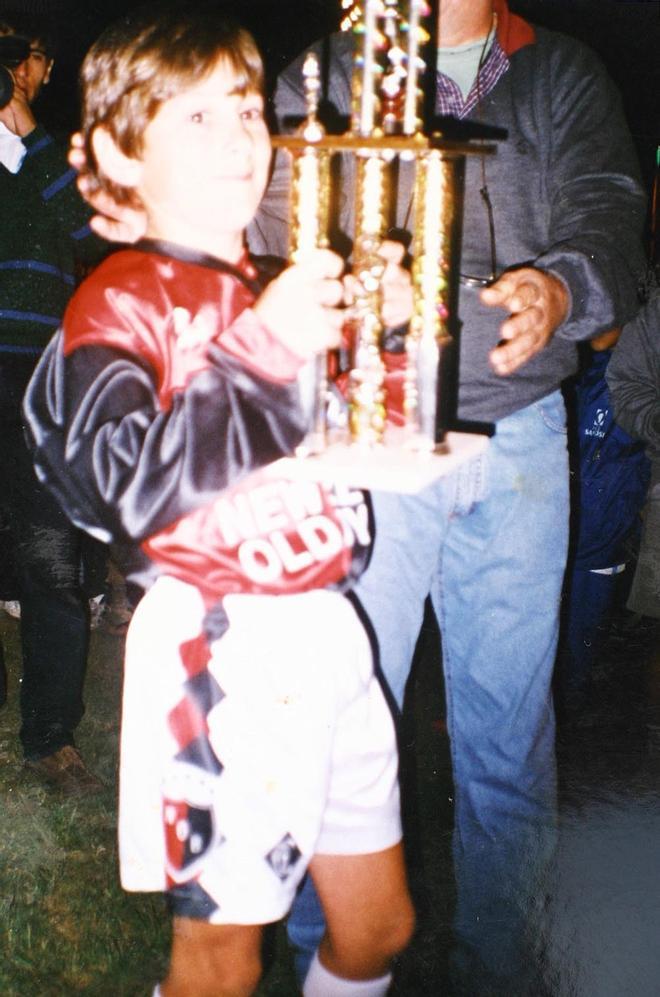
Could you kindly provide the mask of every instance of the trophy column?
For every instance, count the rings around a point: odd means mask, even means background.
[[[464,156],[449,156],[435,148],[419,156],[416,169],[414,202],[415,208],[412,273],[413,289],[413,314],[406,342],[407,361],[404,388],[404,416],[409,440],[413,447],[443,452],[444,440],[456,408],[458,348],[456,324],[461,233]]]
[[[312,53],[306,57],[303,68],[307,109],[306,119],[300,133],[303,143],[302,148],[292,152],[292,176],[289,249],[289,256],[292,262],[299,263],[313,249],[327,247],[330,203],[330,152],[319,145],[326,133],[317,116],[320,85],[318,61]],[[300,456],[322,453],[326,449],[328,441],[327,413],[328,395],[328,355],[323,351],[304,367],[298,379],[301,403],[308,416],[309,431],[298,450]]]

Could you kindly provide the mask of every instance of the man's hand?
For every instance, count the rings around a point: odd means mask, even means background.
[[[12,132],[22,138],[30,133],[36,126],[36,120],[25,95],[19,87],[15,86],[12,98],[8,104],[0,110],[0,121]]]
[[[598,352],[604,351],[613,348],[619,340],[622,331],[621,327],[616,327],[597,336],[588,341],[590,346],[593,351]]]
[[[108,241],[133,244],[145,235],[147,226],[147,217],[145,211],[126,205],[118,204],[110,194],[93,186],[86,172],[87,164],[82,135],[77,131],[71,136],[68,157],[69,164],[79,173],[77,185],[81,195],[96,213],[90,220],[90,226],[100,237]]]
[[[315,249],[302,262],[289,266],[281,275],[270,283],[254,305],[254,310],[266,327],[292,352],[301,358],[308,359],[320,351],[337,347],[340,343],[340,335],[345,316],[344,310],[338,307],[343,301],[344,289],[340,278],[345,264],[340,256],[327,249]]]
[[[507,309],[511,315],[501,326],[501,337],[504,342],[491,351],[490,362],[496,374],[507,375],[517,370],[545,347],[558,327],[566,317],[569,303],[569,295],[562,281],[550,273],[530,267],[525,267],[504,274],[496,283],[482,291],[480,297],[485,305]]]

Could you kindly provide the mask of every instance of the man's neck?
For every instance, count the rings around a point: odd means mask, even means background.
[[[439,13],[438,47],[445,47],[461,45],[486,37],[492,23],[492,0],[440,0]]]

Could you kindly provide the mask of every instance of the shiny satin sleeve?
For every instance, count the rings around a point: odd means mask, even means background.
[[[295,385],[267,380],[216,344],[208,348],[207,365],[189,380],[184,390],[175,392],[167,409],[159,403],[157,377],[146,361],[110,346],[85,345],[64,356],[61,332],[46,349],[25,396],[24,412],[38,476],[56,496],[74,523],[106,542],[138,542],[210,501],[218,492],[254,470],[292,452],[305,433]]]

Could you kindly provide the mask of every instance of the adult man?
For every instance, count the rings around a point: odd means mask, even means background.
[[[455,992],[477,994],[540,993],[532,951],[535,914],[544,898],[543,876],[553,846],[556,799],[553,710],[550,691],[568,527],[568,483],[564,408],[558,385],[576,368],[574,340],[590,338],[630,317],[635,309],[635,278],[644,200],[618,98],[597,60],[577,42],[534,27],[510,13],[504,0],[440,0],[437,110],[508,128],[509,137],[492,159],[470,157],[467,168],[463,250],[460,313],[462,328],[459,418],[495,422],[496,432],[485,457],[414,498],[375,494],[377,541],[372,563],[356,590],[376,629],[384,674],[400,704],[428,591],[440,625],[455,788],[456,949],[452,954]],[[281,195],[286,187],[286,167],[279,163],[252,245],[280,252],[285,244]],[[327,98],[341,115],[350,112],[351,39],[339,35],[330,41]],[[274,105],[280,120],[304,113],[299,59],[280,76]],[[410,177],[403,166],[399,194],[400,225],[409,204]],[[351,189],[350,163],[344,162],[343,192]],[[291,937],[301,940],[300,918],[293,917]],[[347,203],[343,221],[350,232],[352,210]]]
[[[100,782],[86,767],[74,744],[73,732],[83,713],[82,691],[87,655],[89,624],[87,604],[80,589],[80,538],[49,494],[38,485],[24,441],[20,408],[25,387],[40,353],[60,321],[76,280],[76,266],[98,259],[100,247],[86,225],[90,213],[79,197],[64,151],[34,118],[32,107],[53,69],[53,45],[45,24],[29,16],[0,9],[0,36],[22,38],[30,50],[21,63],[10,62],[14,93],[0,112],[0,213],[3,221],[0,259],[0,463],[3,478],[2,519],[8,524],[20,603],[23,674],[20,693],[22,723],[20,735],[27,767],[40,778],[70,794],[99,790]]]

